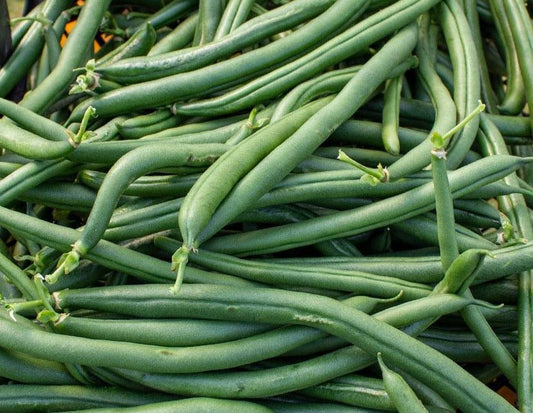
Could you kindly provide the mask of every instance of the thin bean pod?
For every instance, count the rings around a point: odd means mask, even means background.
[[[38,385],[10,384],[0,386],[0,408],[15,413],[21,413],[35,410],[35,409],[64,411],[68,409],[90,409],[100,407],[135,406],[167,400],[171,397],[158,393],[141,393],[108,387],[91,387],[71,385]]]
[[[104,408],[86,409],[74,411],[68,411],[65,413],[81,413],[85,412],[90,413],[129,413],[171,413],[202,412],[215,411],[221,413],[274,413],[274,411],[266,407],[256,403],[245,401],[238,401],[222,399],[204,398],[190,398],[165,402],[145,404],[137,407],[113,408]]]
[[[427,411],[420,400],[406,382],[401,375],[388,368],[382,358],[381,353],[378,353],[377,357],[383,377],[383,383],[386,391],[395,407],[396,407],[399,413],[423,413]]]
[[[243,2],[234,0],[229,2],[225,7],[221,17],[214,36],[214,40],[218,40],[232,32],[246,20],[255,1],[247,0]]]
[[[159,55],[176,50],[181,49],[192,43],[198,19],[198,12],[193,13],[179,24],[172,32],[167,34],[164,38],[160,39],[150,50],[146,56],[152,56]]]

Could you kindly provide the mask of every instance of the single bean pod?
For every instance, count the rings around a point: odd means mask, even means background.
[[[162,54],[184,48],[192,43],[198,19],[198,13],[194,12],[184,20],[173,30],[155,44],[148,53],[147,56],[153,56]]]
[[[420,400],[401,375],[388,368],[382,358],[381,352],[376,355],[382,372],[383,378],[383,383],[386,391],[399,413],[426,413],[428,412]]]
[[[165,402],[144,404],[137,407],[111,408],[104,408],[86,409],[67,412],[68,413],[122,413],[176,413],[199,412],[211,412],[215,411],[221,413],[275,413],[271,409],[256,403],[244,401],[237,401],[224,399],[204,398],[190,398]]]

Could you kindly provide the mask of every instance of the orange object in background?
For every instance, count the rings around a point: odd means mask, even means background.
[[[63,47],[66,42],[68,35],[72,30],[76,24],[76,20],[74,20],[66,24],[65,31],[66,32],[62,35],[60,43],[61,47]],[[101,48],[100,44],[96,41],[94,43],[94,52],[96,52]],[[77,3],[78,6],[82,6],[85,2],[82,0],[78,0]],[[104,35],[104,40],[106,41],[112,37],[110,36]]]

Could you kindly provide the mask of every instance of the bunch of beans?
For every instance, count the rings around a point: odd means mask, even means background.
[[[0,410],[6,412],[337,412],[530,413],[533,409],[533,291],[533,169],[532,123],[528,109],[533,106],[533,25],[523,0],[112,0],[44,0],[22,18],[11,19],[0,1],[0,294]]]

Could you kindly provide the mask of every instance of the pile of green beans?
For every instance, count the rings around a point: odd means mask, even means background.
[[[0,1],[0,406],[2,412],[270,412],[533,413],[533,117],[533,27],[530,8],[521,0],[84,0],[44,0],[20,19],[12,17]]]

